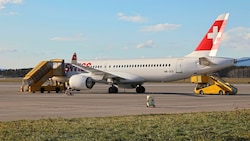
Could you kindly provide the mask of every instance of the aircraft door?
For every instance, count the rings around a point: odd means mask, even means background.
[[[176,73],[183,73],[182,68],[182,63],[183,59],[178,59],[176,63]]]

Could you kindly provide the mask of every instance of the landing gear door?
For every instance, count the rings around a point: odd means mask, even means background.
[[[178,59],[176,63],[176,73],[183,73],[182,68],[182,63],[183,59]]]

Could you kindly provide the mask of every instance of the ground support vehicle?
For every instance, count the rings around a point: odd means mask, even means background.
[[[232,94],[230,95],[235,95],[237,92],[238,91],[237,88],[227,82],[226,82],[220,78],[212,75],[196,75],[191,77],[191,82],[196,84],[195,89],[194,87],[194,92],[197,94],[214,94],[227,95]]]
[[[38,64],[38,65],[25,75],[25,76],[22,81],[22,86],[21,84],[20,91],[23,92],[31,92],[35,93],[37,91],[41,91],[39,92],[44,93],[45,91],[49,92],[54,91],[58,92],[63,91],[66,89],[66,85],[67,81],[65,73],[65,64],[63,59],[53,59],[49,61],[43,61]],[[53,78],[60,78],[60,80],[65,80],[62,82],[60,82]]]

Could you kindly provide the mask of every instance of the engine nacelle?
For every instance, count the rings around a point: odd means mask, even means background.
[[[75,75],[74,75],[70,77],[69,82],[70,87],[73,89],[79,90],[90,89],[94,86],[95,82],[91,77],[85,75],[79,74]]]

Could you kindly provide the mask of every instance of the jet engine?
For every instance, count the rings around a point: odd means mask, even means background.
[[[79,74],[75,75],[74,75],[70,77],[69,82],[70,87],[73,89],[79,90],[90,89],[94,86],[95,82],[91,77],[85,75]]]

